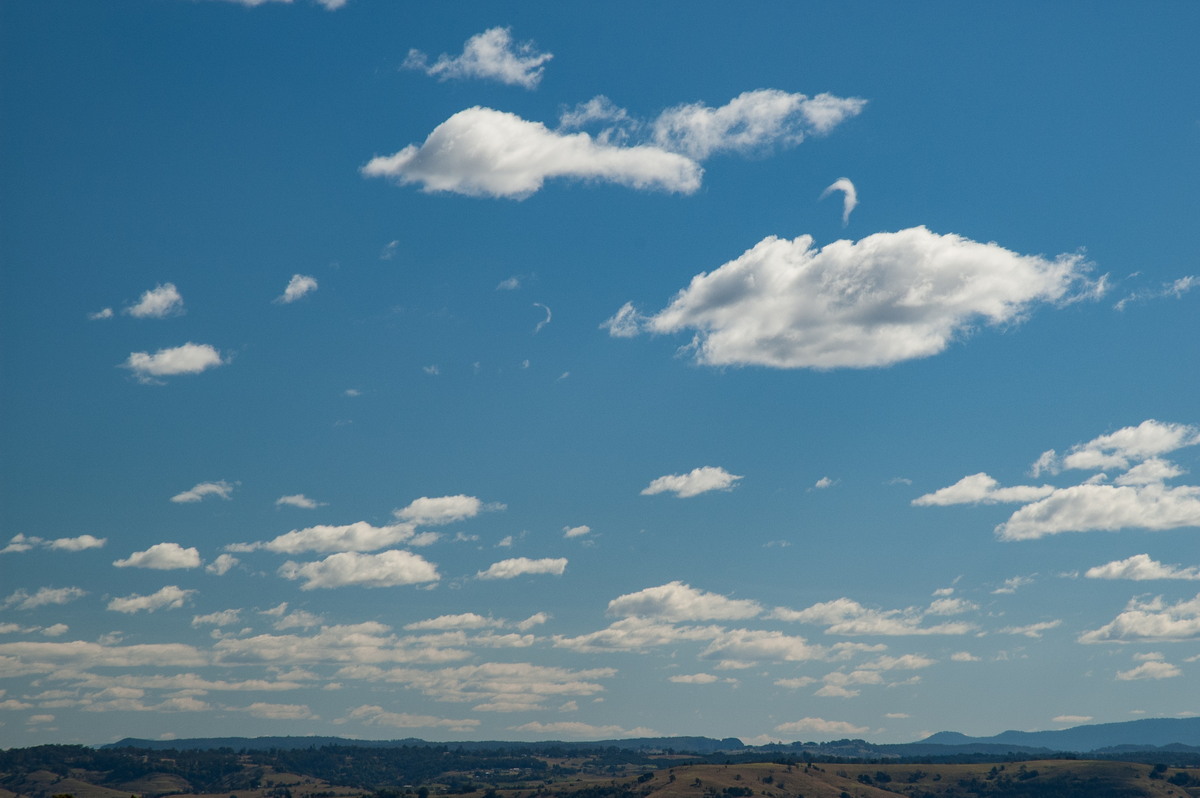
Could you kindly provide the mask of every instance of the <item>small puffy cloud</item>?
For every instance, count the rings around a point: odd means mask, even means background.
[[[280,575],[291,580],[304,579],[303,590],[351,586],[370,587],[389,587],[434,582],[440,579],[436,566],[418,555],[403,550],[390,550],[373,555],[354,552],[342,552],[334,554],[320,561],[305,563],[288,562],[279,568]]]
[[[843,597],[832,601],[818,603],[799,611],[778,607],[771,613],[771,617],[786,621],[825,625],[827,634],[848,635],[880,635],[893,636],[916,635],[961,635],[975,631],[975,626],[967,621],[955,621],[924,625],[927,616],[943,616],[975,609],[975,605],[955,599],[938,599],[927,608],[909,607],[904,609],[880,610],[866,607],[851,599]]]
[[[239,564],[239,560],[228,553],[219,555],[216,559],[205,568],[206,572],[221,576],[227,573],[234,567]]]
[[[500,561],[492,564],[489,568],[476,574],[476,578],[488,580],[495,579],[509,579],[525,575],[544,574],[561,575],[568,563],[567,558],[554,558],[532,559],[520,557]]]
[[[434,498],[426,497],[418,498],[405,507],[394,511],[395,518],[418,525],[435,526],[453,523],[474,517],[484,511],[505,509],[504,505],[499,503],[485,504],[478,498],[461,494]]]
[[[419,50],[410,50],[403,66],[421,71],[440,80],[472,78],[493,80],[530,89],[535,89],[543,75],[545,62],[553,58],[552,53],[539,53],[532,42],[514,43],[510,28],[495,27],[473,36],[465,42],[463,52],[457,56],[442,54],[433,64],[429,64],[427,56]]]
[[[173,283],[165,283],[143,293],[139,301],[125,310],[125,313],[136,318],[164,318],[184,313],[183,298]]]
[[[240,622],[241,618],[241,610],[237,609],[228,609],[203,615],[194,616],[191,622],[192,627],[196,627],[206,625],[211,625],[219,627],[231,625]]]
[[[727,151],[755,153],[776,145],[787,147],[799,144],[808,134],[825,134],[844,120],[860,113],[867,101],[855,98],[840,98],[826,93],[810,98],[803,94],[770,89],[761,89],[742,93],[723,106],[714,109],[702,103],[687,104],[664,110],[653,123],[653,141],[664,149],[685,154],[697,160],[703,160],[714,154]]]
[[[496,286],[495,290],[499,291],[501,290],[508,291],[518,289],[521,285],[521,277],[514,275],[503,280]]]
[[[1015,502],[1020,503],[1038,500],[1054,493],[1055,488],[1049,485],[1037,486],[1018,486],[1001,488],[996,480],[983,472],[964,477],[955,484],[917,498],[912,501],[913,506],[947,506],[961,504],[989,504],[1005,502]]]
[[[206,497],[215,496],[225,500],[230,500],[234,485],[225,481],[199,483],[188,490],[171,497],[170,501],[177,503],[193,503],[202,501]]]
[[[980,661],[980,658],[966,651],[951,653],[950,660],[956,662],[975,662]]]
[[[1103,285],[1086,279],[1089,266],[1080,255],[1061,255],[1054,259],[1018,254],[993,243],[979,243],[954,234],[938,235],[921,226],[892,233],[878,233],[856,241],[841,240],[818,249],[808,234],[792,240],[768,237],[736,259],[711,272],[699,273],[663,310],[641,321],[642,330],[663,334],[695,330],[692,348],[697,362],[709,365],[759,365],[777,368],[858,368],[879,367],[937,354],[980,324],[997,326],[1017,324],[1039,305],[1065,303],[1099,293]]]
[[[282,496],[275,501],[275,506],[288,506],[303,509],[315,509],[326,504],[325,503],[317,501],[302,494],[296,494]]]
[[[1056,723],[1063,723],[1082,724],[1087,723],[1093,720],[1094,716],[1074,715],[1060,715],[1053,718],[1052,721]]]
[[[1020,588],[1033,583],[1033,578],[1026,576],[1015,576],[1005,580],[1002,586],[990,592],[997,595],[1013,594]]]
[[[666,475],[655,479],[641,491],[641,495],[652,495],[670,492],[681,498],[692,497],[712,490],[730,490],[742,476],[731,474],[721,467],[706,466],[697,468],[686,474]]]
[[[1185,580],[1200,580],[1200,567],[1185,568],[1177,565],[1165,565],[1150,558],[1149,554],[1138,554],[1123,560],[1115,561],[1091,568],[1085,572],[1085,577],[1095,579],[1126,579],[1138,581],[1166,579]]]
[[[131,370],[140,381],[146,383],[159,382],[154,378],[187,374],[196,374],[225,363],[219,351],[210,345],[189,342],[178,347],[162,349],[153,354],[146,352],[132,352],[122,366]]]
[[[551,131],[542,123],[525,120],[513,114],[479,106],[458,112],[436,127],[421,145],[410,145],[392,155],[374,157],[361,170],[365,177],[388,177],[403,185],[419,183],[426,192],[448,191],[472,196],[524,198],[538,191],[549,177],[609,182],[634,188],[690,193],[699,188],[702,171],[698,164],[684,156],[650,145],[618,147],[594,139],[585,132],[567,134]]]
[[[247,544],[237,544],[225,547],[229,551],[249,551],[264,549],[278,553],[291,554],[306,552],[335,552],[370,551],[412,541],[415,535],[413,524],[405,523],[377,527],[361,521],[345,525],[319,525],[290,531],[269,541]]]
[[[404,629],[412,631],[435,630],[441,631],[445,630],[476,629],[502,626],[504,622],[472,613],[461,613],[463,614],[444,615],[422,621],[410,623],[404,626]]]
[[[142,611],[153,612],[162,609],[176,609],[182,607],[188,599],[198,591],[192,590],[185,590],[175,586],[166,586],[156,592],[148,595],[139,595],[135,594],[125,597],[112,599],[107,606],[108,610],[129,614]]]
[[[53,550],[74,552],[103,547],[107,542],[107,538],[99,538],[89,534],[68,538],[61,538],[49,540],[34,536],[27,536],[18,532],[4,548],[0,550],[0,554],[24,552],[37,548],[47,548]]]
[[[837,481],[827,476],[822,476],[813,486],[814,489],[823,490],[831,487],[838,483]]]
[[[105,320],[113,318],[115,314],[111,307],[105,307],[100,310],[87,315],[88,320]]]
[[[19,589],[7,597],[3,603],[4,608],[12,607],[22,610],[34,609],[42,606],[63,605],[82,597],[88,593],[84,590],[77,587],[54,588],[44,587],[31,594],[23,589]]]
[[[620,596],[610,601],[606,613],[611,616],[626,618],[638,617],[666,621],[731,620],[755,617],[762,612],[762,607],[755,601],[743,599],[731,599],[718,594],[695,589],[679,581],[673,581],[663,585]]]
[[[836,191],[843,193],[843,207],[842,222],[843,226],[847,226],[850,215],[858,203],[856,187],[848,178],[843,177],[838,179],[824,190],[820,196],[820,199],[824,199],[832,193]]]
[[[390,712],[377,705],[363,705],[354,709],[348,714],[347,719],[370,725],[409,729],[430,728],[462,732],[471,731],[480,725],[480,721],[472,719],[446,719],[429,716]]]
[[[582,537],[590,534],[591,528],[586,525],[582,525],[578,526],[572,527],[567,526],[563,527],[564,537],[568,539]]]
[[[1119,671],[1116,675],[1116,679],[1125,681],[1140,680],[1158,680],[1177,677],[1183,674],[1178,667],[1166,662],[1152,660],[1147,661],[1132,669],[1125,671]]]
[[[58,637],[70,630],[68,625],[61,623],[56,623],[42,629],[41,634],[50,637]]]
[[[856,726],[849,722],[825,720],[821,718],[806,717],[797,721],[781,724],[775,727],[776,732],[787,733],[853,735],[860,735],[869,731],[869,727]]]
[[[1160,597],[1150,599],[1134,598],[1114,620],[1098,629],[1083,633],[1078,639],[1082,643],[1127,642],[1160,642],[1190,640],[1200,638],[1200,593],[1195,598],[1180,601],[1172,605],[1168,604]]]
[[[711,684],[721,680],[717,676],[705,673],[698,673],[694,674],[682,674],[670,676],[667,680],[673,683],[684,684]]]
[[[273,301],[280,304],[288,304],[296,301],[308,294],[318,289],[318,282],[313,276],[294,274],[290,279],[283,293]]]
[[[195,568],[201,566],[201,559],[198,551],[195,547],[185,548],[178,543],[168,542],[153,545],[145,551],[134,552],[127,558],[114,561],[113,565],[120,568],[129,567],[145,568],[159,570],[186,569]]]

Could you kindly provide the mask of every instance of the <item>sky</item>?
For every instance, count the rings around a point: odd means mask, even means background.
[[[841,739],[906,742],[943,729],[978,735],[1200,713],[1200,213],[1200,8],[1195,4],[750,3],[400,3],[389,0],[0,0],[0,747],[200,736],[333,735],[362,739],[585,740],[664,735],[736,736],[748,743]]]

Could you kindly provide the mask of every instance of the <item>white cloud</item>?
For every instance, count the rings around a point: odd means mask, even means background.
[[[229,554],[220,554],[215,560],[206,567],[206,572],[221,576],[227,573],[234,567],[240,563],[238,559]]]
[[[795,146],[811,133],[824,134],[847,118],[857,115],[866,104],[865,100],[822,94],[812,98],[802,94],[770,89],[743,92],[718,109],[697,102],[664,110],[653,123],[653,141],[664,149],[685,154],[697,160],[703,160],[716,153],[730,151],[747,153],[761,151],[774,145]]]
[[[737,662],[751,664],[761,661],[778,662],[790,662],[828,659],[829,651],[824,647],[810,644],[803,637],[785,634],[778,631],[732,629],[719,631],[701,654],[702,659],[715,660],[721,663]]]
[[[706,673],[697,673],[695,674],[681,674],[668,677],[669,682],[683,684],[695,684],[702,685],[715,683],[721,679],[714,675]]]
[[[1046,498],[1019,508],[1006,522],[996,526],[996,533],[1002,540],[1029,540],[1063,532],[1103,530],[1113,531],[1126,528],[1161,530],[1200,525],[1200,486],[1167,487],[1160,484],[1140,486],[1117,486],[1101,484],[1082,484],[1058,490]]]
[[[1033,578],[1025,576],[1015,576],[1005,580],[1002,586],[991,591],[992,594],[1002,595],[1005,594],[1014,594],[1020,588],[1034,582]]]
[[[561,575],[568,563],[567,558],[554,558],[532,559],[520,557],[500,561],[492,564],[487,570],[478,572],[475,578],[488,580],[493,579],[509,579],[524,575],[541,574]]]
[[[814,485],[814,489],[822,490],[834,486],[839,481],[823,475]]]
[[[474,517],[484,511],[504,510],[505,506],[499,503],[484,504],[479,498],[460,494],[433,498],[427,497],[418,498],[405,507],[394,511],[394,515],[399,519],[419,525],[428,525],[437,526],[456,522]]]
[[[1078,642],[1087,643],[1191,640],[1200,637],[1200,593],[1192,599],[1180,601],[1173,605],[1167,605],[1161,597],[1145,600],[1135,597],[1114,620],[1098,629],[1082,633]]]
[[[890,636],[943,634],[950,635],[966,634],[975,630],[974,624],[962,621],[948,622],[927,626],[922,625],[927,616],[952,614],[975,609],[975,605],[955,599],[938,599],[925,609],[914,607],[891,610],[879,610],[866,607],[851,599],[843,597],[832,601],[818,603],[799,611],[778,607],[771,613],[771,617],[787,621],[825,625],[827,634],[848,635],[886,635]]]
[[[820,718],[806,717],[797,721],[781,724],[775,727],[776,731],[783,733],[806,733],[852,735],[859,735],[869,731],[869,727],[856,726],[848,722],[827,720]]]
[[[251,551],[257,549],[264,549],[278,553],[293,554],[305,552],[337,552],[370,551],[412,541],[415,531],[412,524],[404,523],[376,527],[364,521],[343,525],[317,525],[288,532],[268,541],[249,544],[236,544],[225,548],[231,551]]]
[[[673,334],[689,328],[696,333],[692,346],[697,362],[710,365],[759,365],[781,368],[877,367],[938,354],[956,338],[967,335],[977,323],[995,326],[1017,324],[1039,304],[1068,302],[1102,291],[1102,284],[1085,279],[1089,267],[1080,255],[1061,255],[1055,259],[1020,255],[992,243],[983,244],[952,234],[940,235],[920,226],[893,233],[877,233],[856,242],[841,240],[817,250],[810,235],[788,240],[770,236],[739,257],[710,272],[696,275],[665,309],[641,322],[644,331]]]
[[[1156,680],[1179,677],[1183,673],[1178,667],[1166,662],[1149,660],[1130,670],[1117,672],[1116,679],[1126,681],[1151,679]]]
[[[273,301],[282,304],[289,304],[318,289],[318,282],[314,277],[295,273],[290,279],[283,293]]]
[[[585,132],[566,134],[548,130],[543,123],[528,121],[513,114],[482,107],[474,107],[456,113],[433,130],[422,145],[410,145],[392,155],[372,158],[361,170],[366,177],[389,177],[402,185],[420,183],[424,192],[448,191],[473,196],[524,198],[538,191],[546,179],[557,177],[610,182],[635,188],[690,193],[699,188],[702,171],[698,164],[684,156],[649,145],[619,147],[595,140]]]
[[[540,308],[544,311],[546,315],[544,319],[540,320],[535,327],[534,334],[537,334],[544,327],[552,321],[552,311],[546,306],[544,304],[535,302],[532,306]]]
[[[495,290],[517,290],[521,285],[521,277],[514,275],[503,280],[496,286]]]
[[[231,625],[240,622],[241,618],[241,610],[237,609],[228,609],[203,615],[194,616],[191,622],[192,627],[196,627],[204,625],[211,625],[219,627]]]
[[[591,531],[590,527],[586,525],[581,525],[579,526],[571,527],[567,526],[563,527],[564,537],[568,539],[580,537],[588,535]]]
[[[544,70],[543,64],[554,56],[550,53],[539,53],[531,42],[513,43],[510,28],[495,27],[473,36],[465,42],[462,54],[453,57],[443,53],[431,66],[424,52],[410,49],[403,67],[422,71],[441,80],[471,78],[495,80],[505,84],[521,86],[533,90],[541,80]]]
[[[614,725],[594,725],[581,722],[568,721],[545,723],[535,721],[508,728],[515,731],[532,732],[540,735],[561,736],[593,740],[635,737],[645,737],[658,736],[658,732],[644,727],[629,729]]]
[[[480,725],[480,721],[472,719],[447,719],[424,715],[390,712],[377,705],[364,705],[353,709],[346,718],[369,725],[385,726],[405,729],[432,728],[463,732],[472,730]]]
[[[185,548],[175,542],[164,542],[150,546],[147,550],[132,553],[128,558],[114,561],[113,565],[120,568],[129,567],[145,568],[159,570],[186,569],[195,568],[201,566],[201,559],[198,551],[195,547]]]
[[[155,377],[172,376],[183,374],[196,374],[225,363],[219,351],[209,345],[189,342],[178,347],[162,349],[153,354],[145,352],[132,352],[122,366],[134,370],[136,378],[145,383],[156,383]]]
[[[108,610],[129,614],[141,611],[153,612],[159,609],[176,609],[182,607],[187,600],[198,591],[181,589],[177,586],[165,586],[155,593],[147,595],[133,594],[125,597],[112,599],[107,606]]]
[[[105,320],[113,318],[115,314],[111,307],[105,307],[100,310],[87,315],[88,320]]]
[[[1044,466],[1047,459],[1053,468],[1094,470],[1111,469],[1128,469],[1131,463],[1143,461],[1189,446],[1200,444],[1200,426],[1175,423],[1163,423],[1151,418],[1134,427],[1124,427],[1114,432],[1074,446],[1059,461],[1052,450],[1044,454],[1038,462]]]
[[[476,629],[502,626],[504,622],[472,613],[461,613],[463,614],[444,615],[434,618],[408,624],[403,627],[407,630],[436,630],[459,629]]]
[[[1164,284],[1158,289],[1141,290],[1133,292],[1115,304],[1113,308],[1122,312],[1129,303],[1172,297],[1178,299],[1193,288],[1200,287],[1200,276],[1189,275]]]
[[[644,319],[631,302],[627,302],[611,317],[600,324],[600,328],[608,330],[610,336],[622,338],[634,337],[639,334]]]
[[[980,661],[980,658],[966,651],[962,651],[960,652],[956,652],[951,655],[950,659],[955,662],[975,662]]]
[[[1126,579],[1138,581],[1163,579],[1200,580],[1200,567],[1185,568],[1175,565],[1165,565],[1150,558],[1149,554],[1138,554],[1127,558],[1091,568],[1085,572],[1085,577],[1095,579]]]
[[[225,481],[199,483],[188,490],[171,497],[170,501],[177,503],[192,503],[202,501],[205,497],[214,496],[227,500],[231,499],[231,494],[235,486]]]
[[[107,542],[107,538],[98,538],[90,534],[86,534],[70,538],[61,538],[49,540],[34,536],[29,536],[19,533],[10,539],[10,543],[0,550],[0,554],[24,552],[37,548],[48,548],[54,550],[74,552],[103,547]]]
[[[42,629],[41,633],[46,636],[51,637],[58,637],[70,630],[68,625],[61,623],[56,623]]]
[[[564,648],[582,653],[593,653],[617,651],[638,651],[685,641],[711,641],[725,631],[718,626],[696,627],[682,627],[652,619],[629,617],[617,621],[604,629],[574,637],[557,635],[553,638],[555,647]]]
[[[306,563],[286,562],[279,570],[280,575],[290,580],[305,579],[302,590],[351,586],[374,587],[386,587],[434,582],[440,579],[436,566],[418,555],[403,550],[389,550],[373,555],[345,552],[333,554],[321,561]]]
[[[678,498],[689,498],[712,490],[730,490],[742,476],[731,474],[721,467],[704,466],[696,468],[686,474],[667,475],[654,479],[646,488],[641,491],[641,495],[653,495],[668,492],[674,493]]]
[[[254,7],[274,2],[289,4],[294,0],[223,0],[226,2],[231,2],[250,7]],[[348,0],[315,0],[316,3],[329,11],[333,11],[345,6]]]
[[[88,593],[82,589],[77,587],[54,588],[44,587],[31,594],[23,589],[19,589],[7,597],[2,606],[6,608],[13,607],[17,609],[26,610],[48,605],[63,605],[82,597]]]
[[[182,296],[173,283],[165,283],[143,293],[138,303],[126,309],[125,313],[136,318],[165,318],[169,316],[182,314],[184,310]]]
[[[1042,622],[1020,626],[1011,626],[999,629],[999,633],[1017,635],[1021,635],[1033,638],[1041,638],[1044,632],[1058,627],[1062,624],[1061,620],[1056,619],[1051,621]]]
[[[754,617],[761,613],[762,607],[756,601],[741,599],[731,599],[718,594],[695,589],[679,581],[673,581],[663,585],[620,596],[610,601],[607,608],[607,615],[625,618],[636,617],[667,621],[730,620]]]
[[[917,498],[912,501],[913,506],[945,506],[961,504],[989,504],[1007,502],[1030,502],[1046,497],[1055,492],[1055,488],[1050,485],[1036,486],[1017,486],[1001,488],[996,480],[983,472],[964,477],[955,484]]]
[[[311,719],[316,717],[308,706],[300,704],[283,704],[260,702],[255,702],[241,710],[250,714],[254,717],[277,720],[294,720]]]
[[[275,501],[275,506],[289,506],[304,509],[315,509],[325,505],[325,503],[317,501],[302,494],[296,494],[282,496]]]
[[[837,180],[825,189],[820,196],[820,199],[824,199],[832,193],[839,190],[843,195],[843,208],[842,221],[843,227],[847,225],[851,213],[856,207],[858,203],[856,187],[848,178],[842,177]]]
[[[1052,721],[1056,723],[1062,723],[1083,724],[1093,720],[1094,716],[1076,715],[1060,715],[1053,718]]]

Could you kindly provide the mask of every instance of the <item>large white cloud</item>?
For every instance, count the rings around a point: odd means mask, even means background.
[[[153,545],[146,550],[133,553],[127,558],[114,561],[113,565],[120,568],[128,567],[145,568],[158,570],[189,569],[198,567],[202,564],[198,550],[193,547],[185,548],[178,543],[170,542],[164,542]]]
[[[1167,604],[1161,596],[1150,599],[1134,598],[1114,620],[1098,629],[1082,633],[1078,642],[1085,643],[1157,641],[1159,642],[1190,640],[1200,638],[1200,593],[1195,598],[1180,601],[1174,604]]]
[[[1174,565],[1168,565],[1155,561],[1146,553],[1131,556],[1124,560],[1114,561],[1088,569],[1085,573],[1085,578],[1102,579],[1126,579],[1138,581],[1167,579],[1182,580],[1200,580],[1200,567],[1191,567],[1187,568]]]
[[[210,345],[189,342],[178,347],[161,349],[153,354],[146,352],[132,352],[122,366],[132,370],[140,381],[150,383],[157,382],[156,377],[170,376],[199,373],[225,363],[219,351]]]
[[[403,550],[389,550],[373,555],[345,552],[333,554],[321,561],[305,563],[288,562],[279,568],[280,575],[288,579],[304,579],[303,590],[349,586],[384,587],[418,584],[436,581],[440,579],[436,566],[418,555]]]
[[[1131,463],[1143,461],[1200,443],[1200,427],[1194,425],[1160,422],[1154,419],[1149,419],[1136,426],[1126,427],[1074,446],[1059,459],[1053,449],[1043,454],[1034,470],[1083,469],[1089,470],[1128,469]]]
[[[680,498],[688,498],[710,491],[731,489],[742,476],[731,474],[721,467],[704,466],[696,468],[686,474],[665,475],[655,479],[641,491],[641,495],[654,495],[662,493],[673,493]]]
[[[693,349],[697,361],[711,365],[761,365],[779,368],[877,367],[934,355],[981,323],[995,326],[1019,322],[1038,304],[1070,301],[1102,290],[1102,283],[1091,283],[1085,276],[1089,268],[1081,255],[1061,255],[1054,259],[1015,253],[994,243],[979,243],[954,234],[943,235],[918,227],[891,233],[878,233],[855,242],[842,240],[817,249],[808,234],[792,240],[768,237],[738,258],[713,271],[697,274],[663,311],[639,320],[641,329],[659,334],[695,330]],[[624,317],[610,320],[611,332],[627,336],[632,318],[624,307]]]
[[[1169,487],[1159,484],[1140,486],[1119,486],[1100,484],[1082,484],[1058,490],[1046,498],[1019,508],[1008,520],[996,527],[996,534],[1003,540],[1028,540],[1064,532],[1102,530],[1113,531],[1128,528],[1161,530],[1200,525],[1200,486]]]
[[[403,66],[421,71],[440,80],[471,78],[488,79],[533,90],[540,81],[544,71],[544,63],[554,56],[550,53],[539,53],[531,42],[513,43],[510,28],[495,27],[473,36],[465,42],[463,52],[457,56],[441,55],[433,64],[429,64],[427,56],[419,50],[410,50]]]
[[[164,587],[152,594],[146,595],[135,594],[119,598],[113,598],[107,605],[108,610],[129,614],[142,611],[153,612],[162,609],[176,609],[182,607],[188,599],[198,591],[192,590],[186,590],[173,585]]]
[[[500,561],[492,564],[488,569],[478,572],[476,578],[485,580],[500,579],[509,579],[524,575],[541,574],[562,575],[569,561],[565,558],[553,558],[533,559],[520,557]]]
[[[702,170],[692,159],[649,145],[619,147],[595,140],[585,132],[561,133],[549,130],[542,123],[525,120],[513,114],[479,106],[458,112],[436,127],[421,146],[411,144],[393,155],[374,157],[361,170],[367,177],[389,177],[401,184],[419,183],[426,192],[447,191],[475,196],[523,198],[539,190],[546,179],[557,177],[610,182],[635,188],[690,193],[699,188]]]
[[[761,605],[751,600],[731,599],[719,594],[698,590],[677,580],[663,585],[620,596],[608,602],[607,615],[621,617],[636,617],[670,621],[724,620],[743,619],[757,616],[762,610]]]
[[[319,525],[290,531],[269,541],[250,544],[238,544],[228,548],[233,551],[250,550],[260,548],[279,553],[294,554],[305,552],[352,552],[373,551],[409,541],[415,537],[413,524],[403,523],[376,527],[364,521],[343,525]]]
[[[773,145],[792,146],[801,143],[807,134],[828,132],[847,118],[859,114],[867,101],[856,98],[841,98],[826,93],[810,98],[803,94],[771,89],[762,89],[742,93],[723,106],[714,109],[702,103],[687,104],[664,110],[653,123],[653,142],[664,149],[682,153],[701,161],[721,151],[754,152]]]

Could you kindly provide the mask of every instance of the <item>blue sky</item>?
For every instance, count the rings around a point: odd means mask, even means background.
[[[726,4],[404,4],[375,0],[116,0],[104,2],[0,3],[1,202],[0,746],[186,736],[337,734],[355,738],[577,739],[694,734],[761,742],[859,737],[895,743],[947,728],[973,734],[1193,714],[1200,663],[1200,271],[1193,235],[1200,206],[1200,97],[1193,80],[1200,9],[1181,2],[1145,6],[763,3],[731,13]]]

